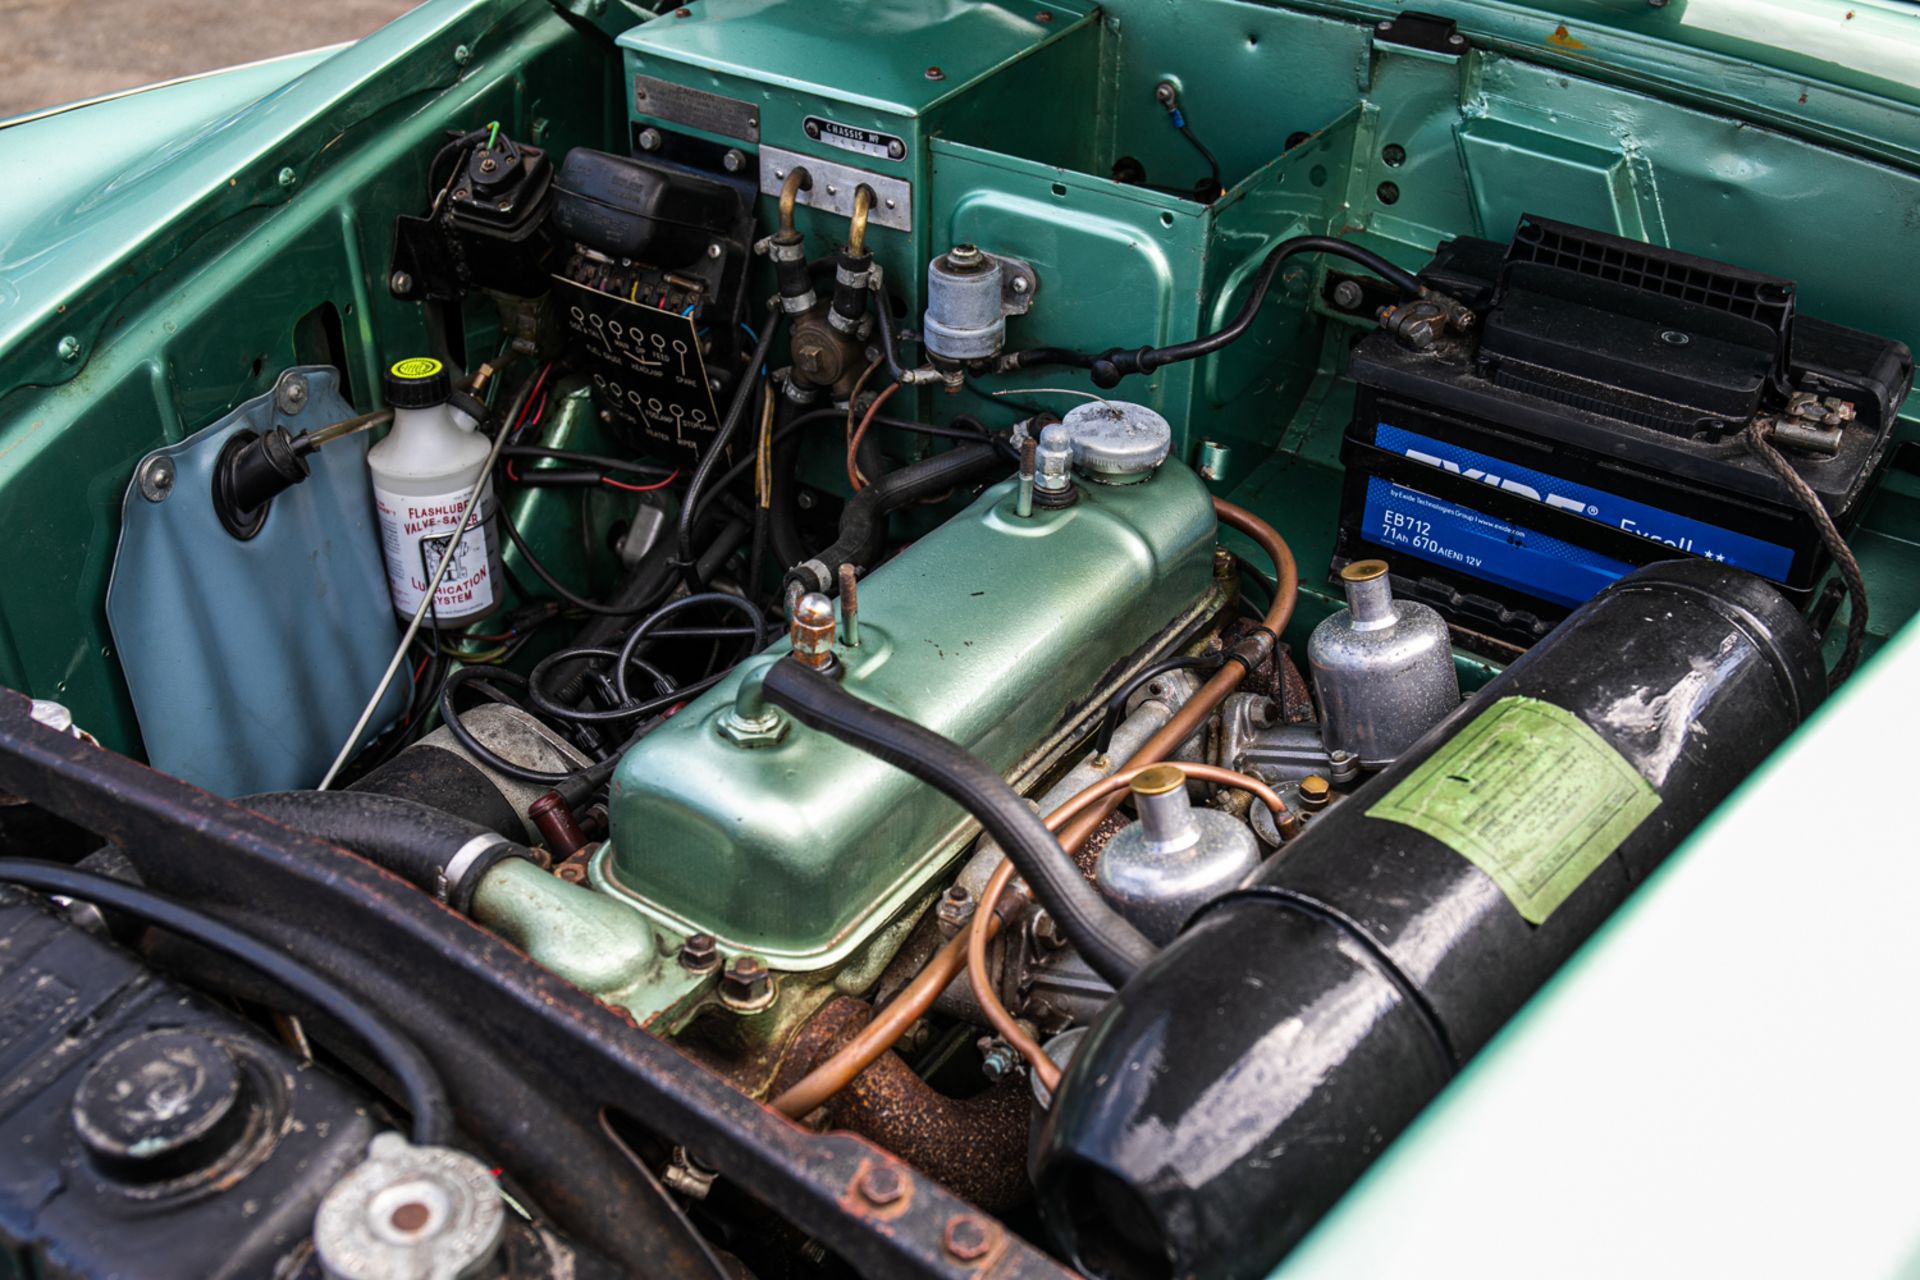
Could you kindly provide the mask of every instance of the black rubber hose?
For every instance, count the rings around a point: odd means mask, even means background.
[[[704,586],[698,574],[698,560],[693,547],[695,518],[700,508],[700,495],[738,430],[748,408],[755,398],[753,391],[766,383],[762,373],[778,329],[781,312],[776,304],[768,308],[755,346],[736,390],[713,438],[696,466],[685,493],[677,525],[678,566],[689,591],[700,592]]]
[[[782,594],[797,582],[804,591],[837,592],[840,566],[847,563],[870,569],[883,549],[887,514],[1004,468],[1007,463],[995,445],[983,444],[960,447],[916,462],[891,473],[850,498],[842,509],[836,541],[810,560],[788,567]]]
[[[148,888],[90,872],[27,859],[0,859],[0,880],[41,892],[74,898],[129,915],[176,934],[260,972],[289,993],[321,1011],[358,1038],[394,1078],[411,1114],[413,1141],[421,1145],[447,1145],[453,1134],[448,1095],[436,1070],[409,1037],[325,977],[271,945]]]
[[[530,857],[527,850],[483,826],[438,809],[399,797],[356,791],[289,791],[244,797],[236,802],[273,820],[349,850],[428,891],[462,913],[468,909],[475,886],[488,870],[509,857]]]
[[[1329,236],[1299,236],[1282,241],[1270,251],[1255,274],[1247,298],[1234,318],[1222,329],[1182,343],[1131,350],[1113,348],[1096,356],[1053,349],[1017,353],[1009,359],[1009,368],[1024,368],[1050,363],[1089,367],[1096,387],[1113,388],[1127,375],[1148,373],[1167,365],[1216,353],[1243,335],[1250,327],[1279,268],[1288,259],[1301,253],[1322,253],[1346,259],[1382,277],[1410,297],[1419,294],[1419,279],[1375,252],[1348,241]]]
[[[1155,956],[1155,946],[1103,901],[1025,800],[983,761],[936,733],[854,696],[834,681],[788,658],[769,666],[763,684],[767,700],[791,713],[802,723],[899,768],[961,804],[996,841],[1085,962],[1117,991]]]

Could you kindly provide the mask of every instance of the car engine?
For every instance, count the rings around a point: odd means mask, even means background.
[[[384,1277],[1041,1273],[1061,1264],[1101,1277],[1266,1275],[1535,993],[1900,623],[1876,593],[1894,569],[1860,550],[1900,453],[1913,362],[1891,307],[1835,307],[1815,249],[1774,264],[1738,236],[1668,233],[1641,215],[1695,198],[1685,158],[1556,128],[1535,105],[1534,66],[1418,13],[1375,23],[1245,5],[1184,51],[1151,5],[697,3],[620,26],[595,5],[521,5],[425,114],[362,129],[231,250],[220,340],[262,359],[108,363],[4,420],[73,420],[113,456],[79,603],[45,605],[68,650],[10,650],[0,709],[0,1051],[8,1061],[0,1237],[28,1274]],[[1282,95],[1208,64],[1289,32],[1370,69],[1360,87]],[[351,222],[351,255],[291,233],[282,258],[260,238],[296,212]],[[138,381],[178,380],[179,428],[155,426]],[[1512,79],[1466,102],[1439,82],[1476,62]]]

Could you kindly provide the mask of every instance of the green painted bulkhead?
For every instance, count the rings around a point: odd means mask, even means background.
[[[1013,481],[993,486],[965,510],[860,581],[858,647],[837,649],[849,691],[962,744],[1005,774],[1034,778],[1051,763],[1109,688],[1216,601],[1212,549],[1216,527],[1208,491],[1191,469],[1171,461],[1145,484],[1084,486],[1075,506],[1017,516]],[[610,840],[589,864],[592,884],[625,897],[673,933],[710,932],[729,950],[751,951],[779,967],[808,971],[840,962],[929,887],[977,829],[956,805],[893,766],[796,724],[773,746],[741,746],[718,729],[755,662],[699,697],[624,757],[612,781]]]

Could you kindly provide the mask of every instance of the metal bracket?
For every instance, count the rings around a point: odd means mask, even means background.
[[[899,231],[912,230],[911,184],[905,180],[841,164],[827,159],[764,145],[760,151],[760,194],[777,197],[788,173],[797,166],[806,169],[811,185],[798,194],[797,204],[843,217],[851,218],[855,189],[863,183],[873,190],[876,198],[868,216],[871,224]]]
[[[1425,13],[1406,11],[1392,19],[1379,21],[1374,28],[1374,42],[1445,56],[1456,56],[1467,51],[1469,41],[1457,31],[1455,20]]]

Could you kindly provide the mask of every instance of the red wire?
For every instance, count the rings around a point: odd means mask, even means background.
[[[600,477],[601,483],[613,488],[629,492],[638,493],[654,491],[670,485],[679,476],[676,468],[669,476],[658,482],[645,485],[634,485],[614,480],[604,475]]]
[[[539,413],[534,413],[533,422],[544,412],[546,402],[543,395],[545,384],[553,366],[549,361],[540,371],[533,388],[522,408],[517,420],[510,428],[509,443],[513,442],[529,422],[529,414],[534,412],[537,400]],[[505,468],[508,479],[516,483],[521,482],[512,459],[508,459]]]

